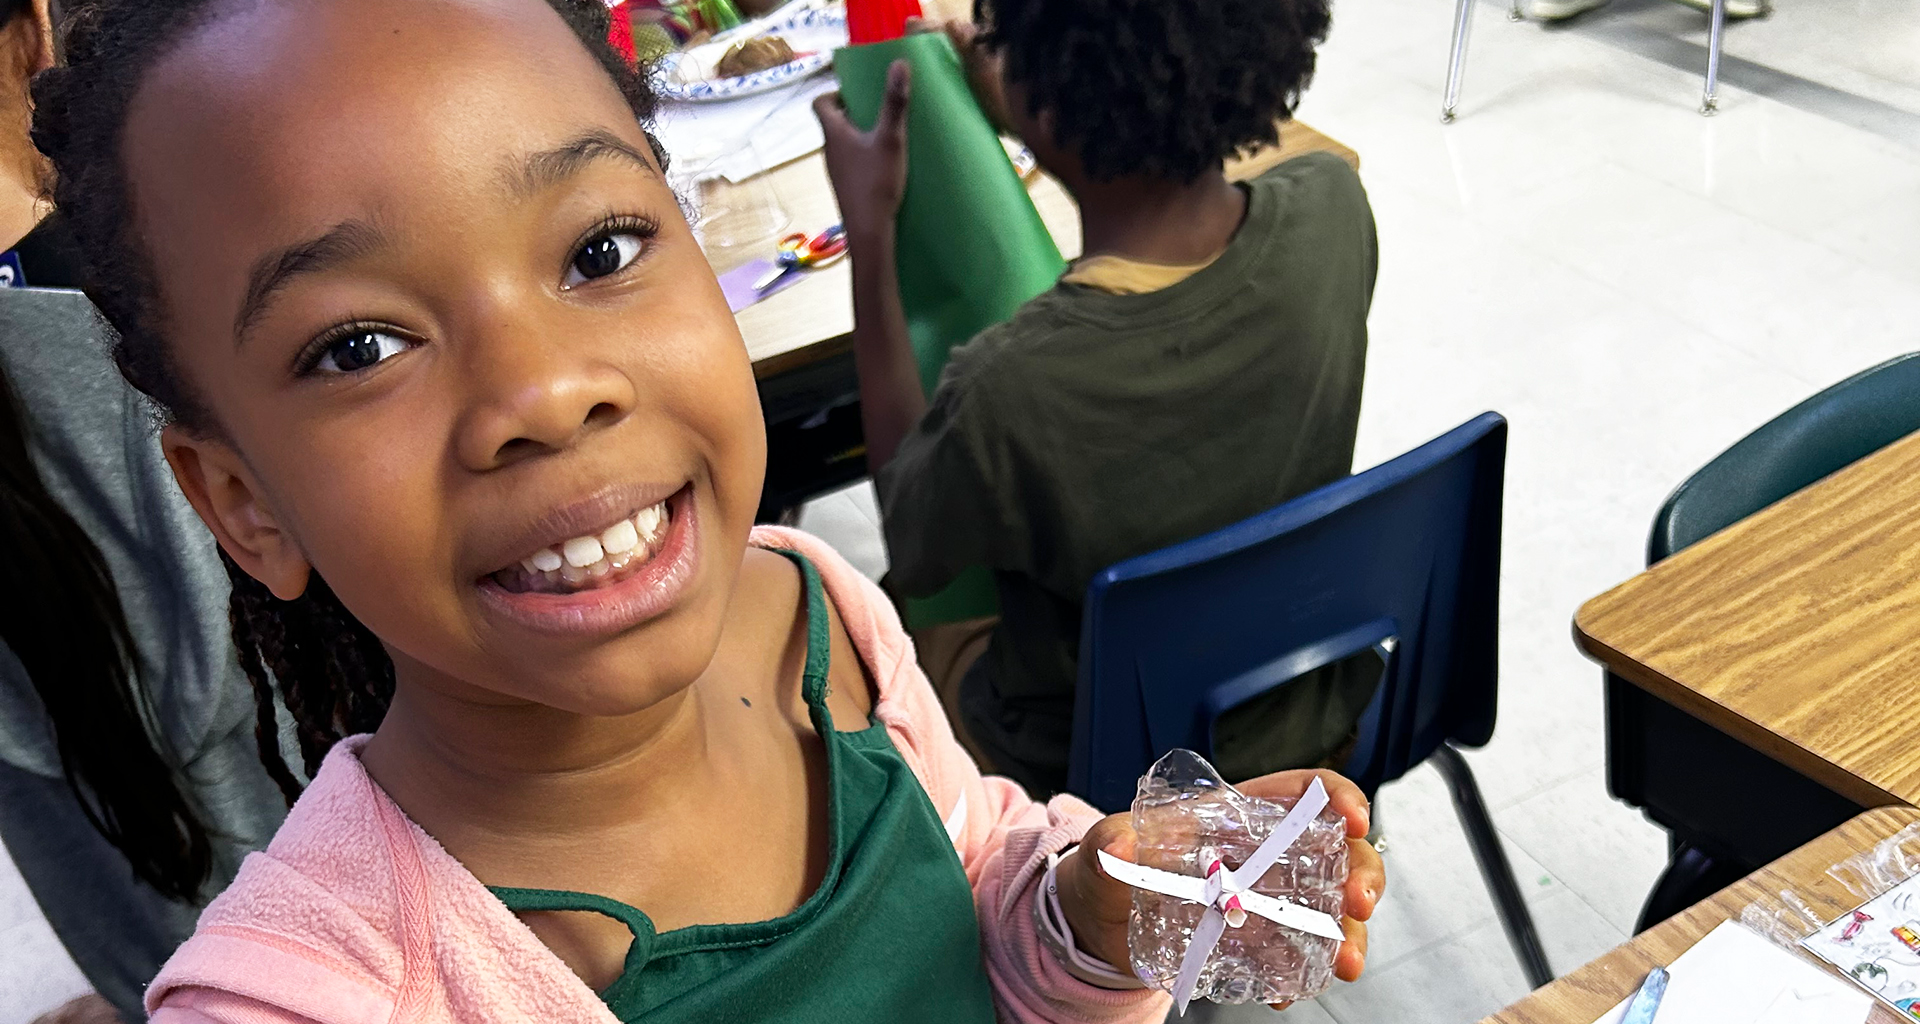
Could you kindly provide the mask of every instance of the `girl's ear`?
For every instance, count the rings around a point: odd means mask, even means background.
[[[57,33],[62,12],[59,4],[52,0],[31,0],[32,21],[34,28],[35,50],[30,56],[30,73],[35,74],[54,66],[58,60]]]
[[[171,423],[163,429],[161,441],[166,457],[185,496],[234,562],[282,600],[291,601],[303,594],[312,568],[291,536],[284,530],[251,480],[241,459],[228,444],[193,434]]]

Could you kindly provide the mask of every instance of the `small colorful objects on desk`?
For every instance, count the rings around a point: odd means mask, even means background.
[[[781,240],[773,259],[759,259],[721,275],[719,280],[731,310],[737,312],[796,283],[805,276],[803,271],[819,269],[832,264],[847,253],[847,241],[843,225],[834,225],[812,238],[798,232]]]

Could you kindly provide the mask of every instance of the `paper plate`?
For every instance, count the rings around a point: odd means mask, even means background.
[[[833,51],[847,43],[846,18],[841,8],[803,10],[787,16],[775,15],[768,19],[724,33],[707,43],[661,58],[655,84],[659,95],[668,100],[695,102],[727,100],[775,90],[830,68]],[[765,34],[779,34],[800,57],[786,64],[742,76],[714,78],[714,66],[734,44]]]

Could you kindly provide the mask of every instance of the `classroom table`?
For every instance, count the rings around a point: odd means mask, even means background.
[[[1775,897],[1783,889],[1798,893],[1822,919],[1831,920],[1862,901],[1825,872],[1831,866],[1920,820],[1920,809],[1901,807],[1870,810],[1777,860],[1739,882],[1483,1020],[1480,1024],[1589,1024],[1635,991],[1653,966],[1668,965],[1721,922],[1738,918],[1743,909],[1758,899]],[[1894,1024],[1901,1016],[1877,1003],[1869,1024]]]
[[[1915,433],[1714,535],[1586,603],[1576,614],[1575,631],[1580,647],[1620,676],[1863,807],[1920,802],[1920,745],[1913,732],[1920,718],[1920,433]]]
[[[758,378],[766,379],[848,351],[853,323],[850,270],[845,261],[814,273],[806,280],[741,311],[737,317]],[[840,219],[822,155],[817,152],[753,179],[770,187],[791,220],[790,230],[816,233]],[[1236,180],[1253,177],[1282,161],[1313,151],[1332,151],[1358,169],[1358,154],[1305,124],[1294,122],[1281,125],[1281,143],[1228,163],[1228,174]],[[1076,207],[1058,183],[1041,175],[1029,188],[1037,209],[1067,259],[1079,255],[1080,241]],[[709,258],[718,273],[769,253],[738,246],[734,251],[709,250]]]

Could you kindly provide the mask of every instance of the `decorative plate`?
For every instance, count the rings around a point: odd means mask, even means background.
[[[833,51],[847,43],[847,26],[843,8],[806,9],[784,17],[780,15],[724,33],[707,43],[663,57],[656,73],[657,92],[665,99],[689,102],[704,102],[728,100],[774,90],[811,76],[831,66]],[[779,34],[798,55],[786,64],[742,76],[714,78],[714,66],[734,44],[764,34]]]

